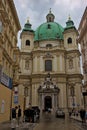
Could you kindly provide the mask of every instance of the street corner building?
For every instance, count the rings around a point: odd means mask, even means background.
[[[19,99],[21,95],[21,99],[19,103],[19,104],[23,103],[24,105],[24,109],[25,109],[29,106],[30,102],[32,106],[39,106],[39,107],[41,111],[46,110],[49,108],[53,110],[54,111],[58,108],[62,108],[65,112],[69,109],[81,107],[83,105],[82,102],[81,87],[82,89],[82,77],[80,63],[80,54],[81,56],[78,46],[78,32],[74,24],[73,20],[69,17],[66,23],[66,27],[62,27],[56,20],[55,22],[55,15],[49,9],[49,13],[46,16],[46,22],[42,23],[36,30],[33,30],[29,20],[26,22],[20,36],[21,41],[20,56],[20,68],[21,72],[19,76],[19,83],[18,87]]]
[[[14,61],[15,52],[18,51],[17,44],[17,34],[20,29],[21,29],[19,21],[13,0],[0,0],[0,123],[3,122],[8,121],[10,119],[11,115],[12,99],[12,95],[13,79],[13,70],[15,66],[15,59]],[[16,63],[16,67],[18,67],[17,65],[17,61]]]

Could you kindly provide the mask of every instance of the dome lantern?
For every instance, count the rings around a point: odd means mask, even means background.
[[[48,23],[49,22],[54,22],[55,17],[51,12],[51,7],[49,11],[49,12],[46,17]]]
[[[66,26],[64,30],[71,29],[71,28],[75,28],[74,23],[71,19],[70,15],[69,15],[67,23],[66,21]]]
[[[30,27],[32,26],[29,22],[29,18],[28,16],[27,21],[24,26],[23,31],[27,31],[34,32],[32,28]]]

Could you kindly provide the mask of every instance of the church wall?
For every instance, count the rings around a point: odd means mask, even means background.
[[[52,53],[54,54],[51,53],[53,57],[54,58],[44,58],[44,55],[38,56],[38,54],[35,55],[34,53],[35,56],[33,56],[33,73],[39,73],[45,71],[45,60],[48,59],[48,60],[51,59],[52,61],[52,71],[55,72],[60,72],[58,73],[62,72],[60,73],[65,73],[65,63],[64,54],[61,53],[57,55],[58,54]]]
[[[82,105],[82,99],[83,101],[81,93],[82,89],[82,85],[81,80],[78,76],[77,74],[77,76],[73,76],[70,78],[68,78],[67,90],[68,100],[68,108],[73,108],[71,107],[75,108],[78,108],[78,104],[81,109]],[[71,91],[72,86],[74,89],[74,91]]]
[[[67,106],[66,107],[67,103],[67,101],[66,97],[67,99],[66,94],[66,84],[64,83],[59,83],[58,86],[59,90],[60,88],[59,97],[59,108],[64,108],[64,110]]]
[[[83,104],[82,105],[83,99],[83,97],[81,93],[82,89],[81,91],[82,87],[82,84],[78,83],[76,83],[75,87],[76,99],[76,106],[80,105],[79,106],[80,108]]]
[[[37,36],[37,41],[34,42],[33,36],[30,31],[26,31],[22,32],[21,36],[22,44],[21,42],[22,46],[21,52],[25,52],[24,57],[22,57],[21,65],[23,70],[22,75],[23,73],[26,78],[26,75],[30,77],[28,78],[31,78],[30,93],[30,95],[28,95],[31,102],[32,106],[39,105],[40,105],[41,109],[45,109],[44,102],[46,100],[48,100],[44,97],[48,95],[51,99],[52,97],[52,107],[56,107],[56,109],[58,104],[59,104],[59,107],[62,108],[67,109],[68,105],[73,102],[69,99],[68,90],[67,84],[70,82],[71,83],[75,82],[79,79],[77,79],[78,76],[80,80],[81,79],[80,75],[79,56],[80,56],[79,51],[77,45],[77,40],[76,42],[77,36],[77,31],[73,28],[69,28],[65,30],[64,31],[64,40],[60,40],[55,39],[55,40],[50,39],[45,40],[47,39],[38,40],[39,36],[38,38],[39,35],[35,35]],[[44,83],[47,73],[50,73],[50,76],[52,76],[52,81],[56,84],[59,89],[56,90],[53,86],[54,90],[54,92],[51,87],[50,92],[49,91],[49,85],[47,84],[42,85],[42,81]],[[30,55],[29,52],[32,52],[31,59],[30,58],[28,63],[31,64],[31,69],[29,68],[31,70],[31,74],[29,70],[25,69],[25,59]],[[45,62],[47,60],[52,60],[52,71],[45,71]],[[30,45],[30,47],[25,46],[25,42],[28,38],[31,41],[32,45]],[[82,91],[79,91],[80,87],[78,84],[75,88],[75,91],[79,93]],[[70,36],[72,39],[72,43],[68,44],[67,40]],[[81,99],[76,97],[75,96],[75,100],[79,101]],[[73,78],[76,74],[78,74],[76,78],[73,79]],[[51,61],[46,67],[48,67],[50,63],[50,67],[51,65]],[[38,87],[40,90],[38,96]],[[28,102],[28,97],[26,98],[27,102]],[[45,88],[46,88],[44,93],[43,90]],[[53,101],[57,98],[59,98],[55,101]],[[52,83],[50,86],[52,87]],[[31,63],[30,63],[30,59],[31,61]],[[43,89],[40,89],[42,87]],[[71,60],[72,62],[69,61]],[[59,91],[60,88],[60,93]],[[58,103],[57,102],[58,99]]]
[[[74,49],[78,49],[77,40],[76,42],[77,36],[77,35],[75,31],[71,32],[73,31],[70,31],[65,34],[64,35],[64,45],[67,50]],[[72,38],[72,44],[68,44],[67,41],[67,40],[69,37]]]
[[[21,64],[20,69],[21,69],[23,74],[27,74],[25,75],[31,74],[32,70],[32,62],[28,54],[27,56],[25,55],[21,55],[20,66]],[[25,62],[28,61],[27,63]]]
[[[71,74],[72,73],[76,74],[76,73],[80,74],[81,73],[80,64],[80,59],[77,53],[73,52],[73,53],[68,54],[66,60],[66,70],[67,74]],[[71,59],[71,64],[70,62]]]
[[[36,83],[35,83],[33,84],[32,85],[32,106],[38,106],[38,91],[37,91],[39,87],[40,84]]]
[[[44,70],[44,64],[43,57],[42,54],[39,58],[40,62],[39,61],[40,72],[43,72]]]
[[[21,38],[21,51],[24,52],[28,52],[26,51],[31,52],[32,50],[34,45],[33,44],[33,34],[29,35],[25,33],[25,35],[21,34],[23,35]],[[30,46],[26,46],[26,40],[29,40],[30,42]]]
[[[53,48],[54,47],[56,46],[57,48],[59,41],[41,41],[39,44],[40,47],[46,47],[47,44],[51,44]]]

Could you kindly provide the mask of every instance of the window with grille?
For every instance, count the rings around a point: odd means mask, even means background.
[[[52,71],[52,60],[46,60],[45,63],[45,71]]]

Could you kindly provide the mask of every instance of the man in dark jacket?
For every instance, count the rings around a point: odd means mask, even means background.
[[[17,106],[14,108],[12,108],[12,117],[11,124],[11,128],[14,129],[16,128],[17,121],[16,118],[17,118],[16,115]]]
[[[19,104],[18,109],[18,126],[20,121],[21,115],[21,109]]]
[[[86,122],[85,121],[85,113],[86,113],[85,109],[81,109],[80,112],[80,116],[82,120],[82,123]]]

